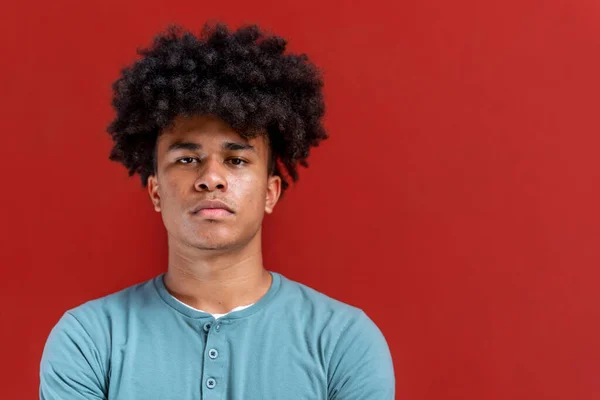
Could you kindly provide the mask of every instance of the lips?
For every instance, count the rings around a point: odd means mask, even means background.
[[[223,202],[219,200],[203,200],[197,204],[191,211],[192,214],[197,214],[204,210],[203,214],[207,214],[209,213],[219,215],[228,213],[232,214],[234,213],[233,209]]]

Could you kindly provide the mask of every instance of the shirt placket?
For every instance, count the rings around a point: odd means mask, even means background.
[[[224,324],[218,320],[212,320],[202,324],[202,330],[206,338],[203,355],[202,388],[201,392],[203,400],[210,400],[223,399],[224,397],[226,386],[227,357],[226,350],[223,345],[225,343],[223,338]]]

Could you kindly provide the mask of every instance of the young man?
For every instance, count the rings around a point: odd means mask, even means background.
[[[256,25],[232,31],[222,24],[206,27],[198,37],[176,26],[157,36],[150,47],[140,51],[141,59],[125,70],[114,85],[116,117],[108,129],[115,143],[110,158],[123,164],[131,175],[138,172],[156,211],[161,213],[168,235],[168,272],[153,279],[67,311],[50,333],[41,361],[40,399],[49,400],[101,399],[143,400],[250,399],[286,399],[393,400],[395,384],[391,354],[379,329],[361,310],[339,302],[263,267],[261,251],[261,226],[264,213],[271,213],[290,180],[297,180],[297,164],[306,165],[309,149],[327,137],[321,123],[324,110],[321,75],[305,56],[285,53],[285,39],[264,35]]]

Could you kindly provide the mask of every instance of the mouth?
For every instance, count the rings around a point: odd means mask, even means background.
[[[192,213],[192,215],[197,215],[209,218],[222,218],[233,215],[233,213],[226,209],[220,208],[204,208]]]
[[[191,210],[191,214],[213,219],[216,218],[224,218],[230,216],[234,214],[233,210],[226,204],[224,202],[216,200],[204,200],[199,203]]]

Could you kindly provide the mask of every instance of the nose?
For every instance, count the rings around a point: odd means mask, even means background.
[[[204,160],[203,164],[199,170],[199,174],[194,184],[196,190],[210,192],[220,190],[225,191],[227,187],[226,175],[223,167],[218,160],[208,158]]]

